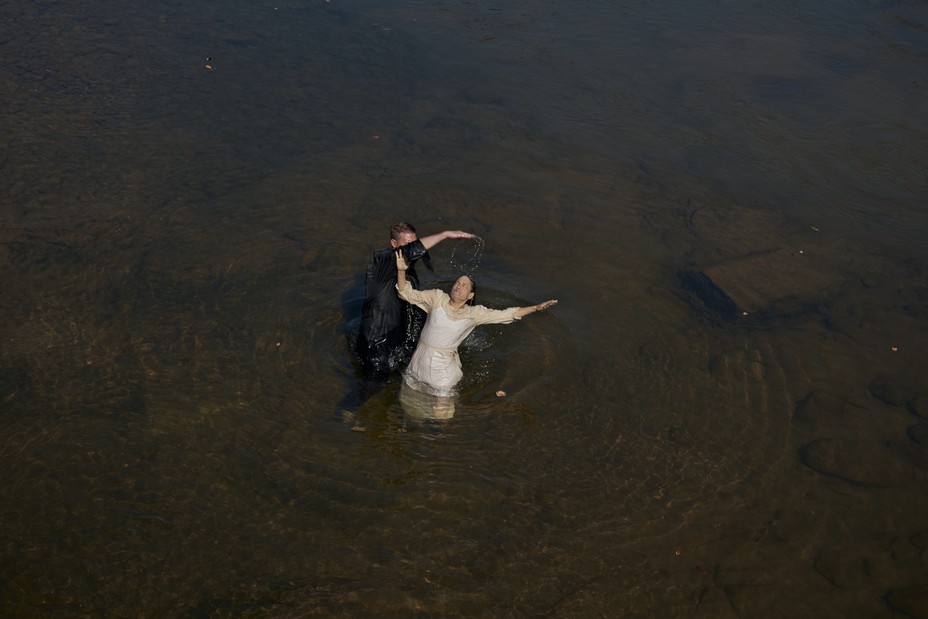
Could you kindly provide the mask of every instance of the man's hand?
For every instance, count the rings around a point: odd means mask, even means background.
[[[451,231],[445,231],[446,238],[463,239],[472,239],[477,237],[474,234],[458,230]]]
[[[419,239],[427,251],[443,240],[448,239],[473,239],[478,237],[474,234],[458,230],[446,230],[446,231],[425,237]]]

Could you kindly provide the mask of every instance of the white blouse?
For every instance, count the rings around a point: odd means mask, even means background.
[[[463,376],[457,349],[474,328],[483,324],[508,324],[519,318],[515,316],[518,307],[496,310],[480,306],[466,305],[458,309],[451,305],[449,295],[438,289],[419,291],[407,285],[405,289],[397,292],[400,297],[427,312],[429,316],[422,330],[418,345],[404,374],[405,382],[415,389],[440,396],[448,396],[454,393],[453,389]]]

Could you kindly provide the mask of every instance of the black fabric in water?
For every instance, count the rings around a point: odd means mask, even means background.
[[[412,355],[425,319],[425,313],[399,298],[395,289],[397,273],[394,248],[385,248],[374,253],[367,267],[361,327],[354,349],[361,364],[364,380],[383,381],[395,371],[405,367]],[[419,279],[415,269],[415,262],[421,259],[428,269],[432,270],[427,250],[421,241],[417,240],[400,248],[409,267],[406,273],[407,280],[414,288],[419,289]]]

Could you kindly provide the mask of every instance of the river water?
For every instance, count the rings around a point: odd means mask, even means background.
[[[707,2],[524,0],[510,3],[298,1],[203,3],[34,0],[0,3],[0,214],[0,471],[0,612],[15,617],[928,617],[928,266],[928,5],[921,1]],[[480,328],[462,348],[465,378],[451,418],[434,421],[396,380],[344,411],[360,381],[345,339],[360,312],[360,279],[371,252],[386,245],[391,222],[411,220],[423,235],[456,228],[478,233],[484,244],[449,239],[432,249],[435,273],[422,272],[426,285],[447,286],[465,267],[476,272],[479,301],[495,308],[559,298],[558,306],[513,325]],[[681,276],[721,264],[791,294],[747,315],[721,316]],[[769,255],[803,260],[785,274]]]

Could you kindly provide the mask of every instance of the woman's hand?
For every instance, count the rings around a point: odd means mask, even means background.
[[[545,310],[559,302],[556,300],[549,300],[537,305],[529,306],[519,308],[515,313],[515,317],[520,319],[529,314]]]
[[[404,291],[407,286],[406,272],[408,268],[408,266],[403,255],[402,250],[398,249],[395,251],[397,274],[397,281],[396,286],[398,291]]]

